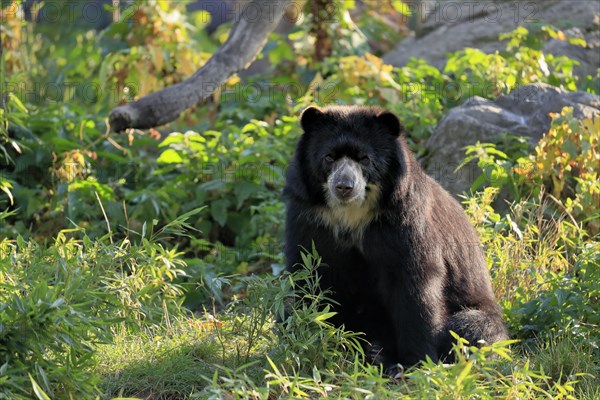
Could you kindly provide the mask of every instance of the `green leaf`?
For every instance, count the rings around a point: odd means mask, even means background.
[[[176,164],[181,163],[184,161],[182,157],[178,154],[178,152],[172,149],[167,149],[160,155],[157,161],[158,163],[169,164]]]
[[[227,219],[228,212],[227,209],[230,204],[229,200],[225,199],[220,199],[212,202],[210,206],[211,214],[213,218],[221,227],[225,226]]]
[[[315,319],[316,322],[321,322],[331,318],[338,313],[334,312],[328,312],[326,313],[322,313],[318,315]]]
[[[470,189],[472,192],[476,192],[478,189],[486,183],[487,179],[485,174],[480,174],[475,180],[471,186]]]
[[[550,37],[550,38],[554,39],[558,38],[558,34],[551,26],[547,25],[546,25],[542,27],[541,30],[547,32]]]
[[[570,138],[566,138],[564,143],[562,147],[564,151],[568,152],[571,158],[577,158],[578,152],[577,146],[575,144]]]
[[[581,38],[569,38],[568,41],[571,45],[581,46],[582,47],[586,47],[587,45],[587,43],[585,39]]]
[[[39,400],[51,400],[50,398],[41,388],[31,375],[32,374],[28,374],[32,385],[33,390],[36,396]]]
[[[236,196],[237,202],[236,206],[239,210],[244,201],[253,195],[262,191],[263,187],[260,185],[249,182],[238,182],[234,187],[234,192]]]
[[[23,113],[27,113],[28,111],[27,109],[17,96],[16,97],[13,93],[9,93],[9,98],[10,104],[15,106],[17,109]]]
[[[506,84],[509,90],[515,87],[516,83],[516,76],[514,75],[508,75],[506,78]]]
[[[508,156],[503,152],[493,147],[488,147],[487,146],[486,151],[489,154],[493,154],[499,156],[499,157],[504,159],[508,159]]]
[[[10,201],[10,205],[14,205],[14,199],[11,190],[13,187],[10,181],[0,178],[0,190],[2,191],[8,196]]]
[[[273,362],[269,356],[267,356],[268,363],[269,363],[271,367],[275,374],[280,375],[280,373],[277,367],[274,362]]]
[[[50,308],[57,308],[64,304],[65,302],[63,298],[59,298],[53,302],[50,306]]]
[[[199,10],[191,14],[196,29],[200,29],[211,23],[212,18],[211,13],[205,10]]]
[[[409,5],[400,0],[392,0],[392,5],[396,11],[406,16],[411,16],[412,14]]]
[[[199,189],[206,191],[219,189],[226,185],[225,181],[221,179],[216,179],[218,180],[214,180],[206,182],[200,185],[198,188]]]
[[[473,361],[469,361],[465,367],[461,372],[457,378],[456,385],[459,386],[460,386],[462,382],[467,376],[471,370],[473,365]]]
[[[284,61],[293,59],[293,54],[289,45],[285,42],[281,42],[274,48],[269,52],[269,61],[275,64],[280,63]]]
[[[165,147],[175,143],[180,143],[184,142],[185,138],[184,135],[178,132],[174,132],[168,135],[159,145],[159,147]]]

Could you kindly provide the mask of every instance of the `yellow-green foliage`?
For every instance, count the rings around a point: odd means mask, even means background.
[[[142,96],[162,88],[181,81],[192,74],[210,58],[213,45],[203,51],[198,51],[194,33],[197,28],[186,22],[182,14],[186,12],[184,3],[173,3],[172,7],[168,2],[153,0],[145,2],[139,2],[123,11],[121,22],[112,24],[107,34],[117,40],[126,42],[128,47],[110,54],[104,59],[100,72],[101,81],[109,91],[115,88],[124,89],[128,86],[127,92],[123,92],[124,99]]]
[[[566,107],[559,113],[551,114],[552,120],[552,125],[549,131],[540,141],[535,149],[535,153],[528,157],[519,159],[515,170],[518,174],[532,180],[528,183],[532,190],[536,191],[536,185],[542,185],[557,199],[563,201],[567,211],[573,214],[576,219],[584,221],[591,234],[599,233],[600,229],[600,151],[598,147],[600,142],[600,118],[578,120],[573,117],[573,108]]]

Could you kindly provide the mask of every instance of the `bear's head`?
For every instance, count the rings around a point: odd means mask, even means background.
[[[299,143],[297,152],[298,168],[302,170],[303,182],[307,189],[316,196],[320,196],[327,207],[345,214],[359,214],[377,207],[377,203],[382,194],[394,186],[400,174],[402,158],[400,137],[403,129],[398,119],[393,113],[374,107],[350,106],[333,106],[322,109],[312,106],[303,111],[300,121],[304,133]]]

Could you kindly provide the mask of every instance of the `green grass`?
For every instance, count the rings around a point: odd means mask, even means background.
[[[531,356],[534,361],[536,366],[546,373],[552,380],[563,383],[569,380],[579,380],[578,391],[581,398],[592,399],[600,398],[600,385],[596,382],[600,374],[600,365],[598,365],[597,355],[598,349],[594,345],[589,342],[589,337],[578,337],[573,334],[566,334],[564,335],[555,335],[543,343],[540,343]]]
[[[169,326],[159,326],[147,329],[142,332],[129,332],[125,329],[121,329],[113,336],[113,343],[99,346],[97,350],[94,371],[103,377],[101,387],[104,399],[121,396],[146,398],[151,395],[155,399],[167,399],[188,397],[208,384],[216,368],[215,365],[227,364],[228,360],[222,358],[221,347],[215,335],[214,326],[200,319],[190,318],[188,319],[179,319]]]
[[[180,320],[170,329],[154,329],[152,334],[116,334],[114,344],[98,347],[96,370],[103,375],[102,388],[106,399],[118,396],[161,399],[230,398],[295,398],[302,397],[365,398],[396,398],[401,395],[405,398],[467,399],[474,398],[505,398],[511,396],[522,398],[560,398],[561,394],[593,400],[599,389],[589,373],[594,366],[593,357],[572,351],[583,349],[575,347],[563,348],[558,361],[556,352],[548,353],[542,349],[528,356],[511,353],[506,344],[481,349],[471,348],[456,364],[447,365],[425,362],[421,367],[410,370],[402,381],[396,382],[383,377],[380,368],[364,364],[358,354],[354,359],[338,354],[337,363],[328,363],[320,368],[306,366],[298,370],[273,361],[271,352],[277,345],[277,339],[256,349],[249,363],[242,365],[236,364],[236,344],[227,341],[223,347],[216,338],[219,334],[214,324],[210,329],[198,328],[198,319]],[[564,372],[550,369],[559,365]],[[227,331],[227,323],[219,328]],[[493,352],[497,358],[488,358]]]
[[[0,353],[6,361],[0,368],[0,398],[20,399],[37,398],[67,399],[88,398],[112,399],[126,397],[143,399],[250,398],[395,398],[422,399],[561,398],[596,399],[600,393],[599,366],[600,243],[546,205],[532,200],[514,203],[512,213],[500,214],[491,209],[492,191],[487,191],[465,201],[467,211],[476,225],[486,249],[495,287],[514,341],[476,349],[463,342],[455,346],[458,362],[449,366],[428,361],[406,372],[402,381],[390,381],[378,366],[366,365],[360,346],[361,337],[329,325],[330,311],[322,306],[326,293],[320,293],[315,269],[321,261],[315,250],[304,255],[304,270],[290,276],[234,276],[221,280],[222,290],[234,294],[220,307],[211,293],[212,309],[194,315],[180,306],[183,294],[199,290],[185,282],[187,263],[182,254],[163,245],[170,235],[185,234],[187,214],[135,244],[126,239],[112,244],[109,236],[93,241],[78,230],[60,233],[54,242],[43,245],[18,239],[0,241]],[[292,317],[279,324],[274,322],[286,303]],[[299,280],[309,283],[300,295],[293,294]]]

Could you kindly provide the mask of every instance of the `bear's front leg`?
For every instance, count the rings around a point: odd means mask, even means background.
[[[438,329],[432,324],[429,316],[434,311],[426,309],[430,306],[423,304],[419,304],[403,298],[403,300],[398,308],[396,314],[393,324],[396,337],[397,359],[392,363],[399,363],[406,368],[415,365],[429,357],[436,363],[439,358],[437,352],[435,339]]]
[[[443,299],[442,278],[434,274],[428,275],[418,274],[413,271],[409,274],[396,274],[395,285],[389,284],[395,280],[387,279],[388,285],[383,286],[382,294],[387,297],[387,303],[392,324],[392,329],[395,335],[396,353],[396,359],[392,362],[402,364],[405,368],[417,364],[428,356],[436,363],[439,359],[437,348],[437,338],[446,321],[446,309]]]

